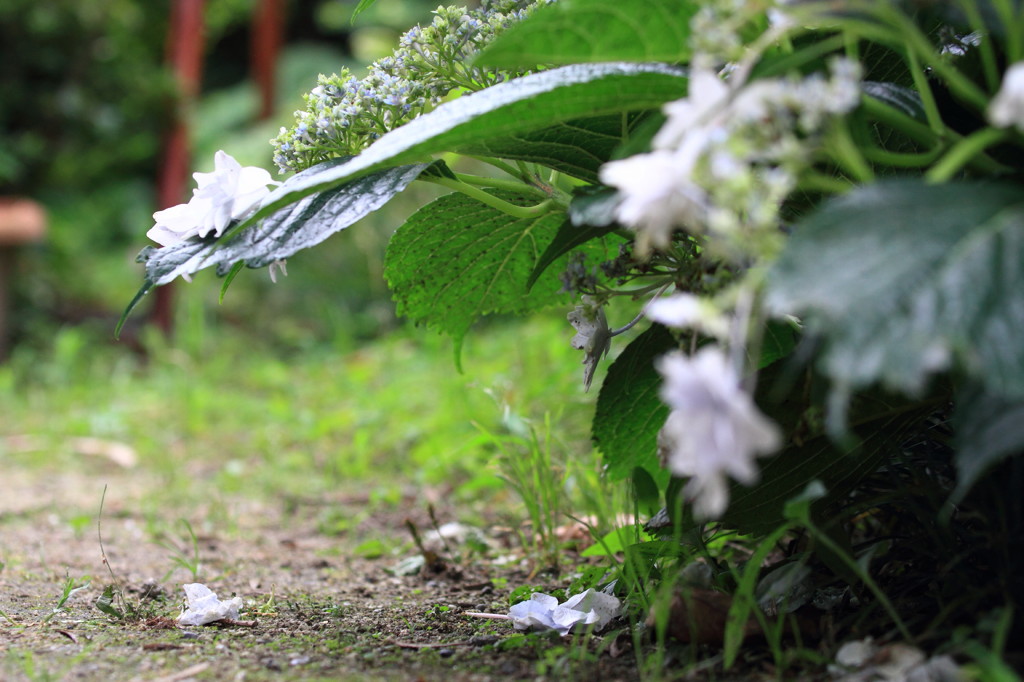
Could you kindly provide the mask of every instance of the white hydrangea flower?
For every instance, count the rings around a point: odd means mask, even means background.
[[[693,503],[697,518],[717,518],[727,509],[729,497],[728,476],[748,485],[755,483],[759,477],[754,458],[777,451],[783,445],[780,429],[760,412],[749,395],[741,387],[739,377],[720,348],[708,346],[691,357],[676,351],[659,359],[656,367],[666,379],[661,391],[662,400],[673,409],[659,435],[659,449],[665,465],[675,475],[690,478],[683,492]]]
[[[600,170],[601,182],[619,189],[621,200],[615,210],[617,221],[632,228],[637,232],[636,254],[643,258],[653,248],[667,248],[675,228],[684,224],[701,222],[707,203],[706,193],[690,179],[695,156],[692,147],[680,152],[658,150],[607,163]]]
[[[1015,126],[1020,132],[1024,133],[1024,61],[1011,65],[1005,73],[1001,87],[989,105],[988,118],[991,124],[1000,128]]]
[[[617,221],[637,231],[637,255],[644,258],[651,248],[667,248],[676,228],[707,237],[705,246],[717,256],[739,263],[776,251],[781,239],[778,229],[780,205],[796,186],[800,171],[807,166],[828,118],[855,108],[860,100],[860,66],[850,60],[837,59],[829,64],[830,75],[813,74],[804,78],[782,78],[730,83],[705,66],[709,60],[695,58],[687,98],[664,105],[667,120],[652,142],[652,152],[604,164],[599,175],[603,183],[618,188],[620,201],[615,210]]]
[[[243,167],[230,155],[220,149],[215,156],[215,171],[208,173],[193,173],[198,186],[194,191],[192,199],[186,204],[181,204],[152,214],[156,225],[147,232],[147,236],[163,246],[168,246],[194,236],[206,237],[212,234],[219,237],[233,221],[242,219],[252,213],[259,203],[270,191],[267,185],[278,185],[267,170],[256,167]]]
[[[719,338],[728,338],[729,326],[728,318],[710,301],[690,293],[678,293],[671,296],[653,300],[647,305],[645,313],[648,318],[670,327],[695,329],[705,334]]]

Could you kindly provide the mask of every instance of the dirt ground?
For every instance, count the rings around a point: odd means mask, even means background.
[[[411,498],[387,511],[365,515],[367,500],[354,495],[308,501],[219,499],[208,509],[191,509],[191,516],[211,519],[197,531],[202,566],[197,576],[174,564],[171,551],[159,545],[152,529],[159,517],[175,518],[181,511],[148,505],[147,498],[161,483],[136,471],[49,472],[5,466],[0,521],[0,680],[163,680],[397,679],[406,680],[570,679],[619,680],[637,679],[637,667],[627,637],[560,640],[517,635],[509,622],[469,617],[466,612],[508,613],[508,591],[521,584],[544,585],[544,575],[530,576],[527,562],[515,561],[499,566],[494,561],[450,562],[444,570],[409,576],[394,575],[387,570],[416,549],[371,558],[354,551],[355,539],[380,538],[385,546],[408,546],[407,516],[422,530],[432,527],[420,500]],[[221,597],[242,596],[245,606],[239,624],[181,628],[174,623],[183,599],[182,584],[195,581],[206,583]],[[94,606],[107,584],[118,584],[135,616],[119,622]],[[323,533],[324,509],[335,518],[362,518],[350,531],[339,535]],[[71,595],[62,609],[53,612],[68,577],[89,585]],[[95,523],[104,483],[108,488],[102,519],[102,552]],[[114,579],[104,564],[104,550]]]

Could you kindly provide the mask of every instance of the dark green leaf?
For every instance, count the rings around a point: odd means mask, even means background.
[[[618,191],[610,188],[602,187],[584,187],[577,190],[568,210],[569,219],[574,226],[610,227],[614,225],[614,210],[620,200]]]
[[[459,153],[533,162],[590,182],[597,182],[599,167],[611,159],[614,151],[639,123],[644,120],[646,111],[639,114],[615,114],[563,122],[550,127],[489,139],[455,148]]]
[[[684,62],[688,57],[689,22],[699,3],[674,0],[562,0],[556,3],[538,8],[528,19],[512,27],[483,50],[474,61],[479,64],[502,67],[530,67],[539,64],[569,64],[585,62],[632,61],[653,61]]]
[[[831,202],[802,222],[769,274],[766,301],[772,311],[802,315],[808,330],[821,336],[824,342],[818,366],[843,389],[862,387],[878,381],[898,391],[919,392],[931,375],[954,366],[992,391],[1012,398],[1024,397],[1024,228],[1024,195],[1018,185],[974,182],[927,185],[917,180],[889,181],[863,188]]]
[[[669,408],[660,400],[659,391],[662,380],[653,363],[656,358],[676,348],[678,342],[664,326],[654,324],[630,343],[610,366],[598,397],[592,435],[594,441],[603,454],[607,473],[611,480],[620,480],[630,476],[636,467],[642,467],[657,477],[667,476],[657,460],[657,435],[669,414]]]
[[[564,220],[557,233],[537,262],[526,283],[527,289],[531,288],[540,276],[546,271],[549,266],[571,251],[588,242],[605,236],[614,231],[616,226],[597,227],[575,226],[568,220]]]
[[[398,313],[423,322],[455,338],[456,347],[470,327],[480,316],[492,313],[523,314],[569,297],[559,293],[561,285],[556,272],[548,272],[529,293],[525,285],[539,258],[554,237],[565,215],[559,210],[531,218],[516,218],[461,194],[455,193],[443,196],[417,211],[394,235],[389,245],[385,261],[385,275],[398,305]],[[529,205],[537,199],[496,190],[493,195],[518,205]]]
[[[921,121],[927,121],[920,95],[915,91],[907,87],[888,82],[867,81],[862,84],[863,91],[868,95],[886,104],[912,118]]]
[[[432,154],[457,150],[504,137],[549,128],[557,124],[590,116],[651,109],[685,94],[687,80],[682,70],[661,64],[610,63],[573,65],[524,76],[448,102],[385,135],[358,156],[332,167],[315,172],[311,169],[290,179],[266,198],[256,215],[239,226],[245,228],[261,218],[310,194],[323,191],[380,169],[422,160]]]
[[[758,368],[764,368],[789,355],[795,347],[797,342],[797,333],[792,324],[787,322],[773,320],[766,325],[764,336],[760,351],[760,357],[757,364]]]
[[[956,399],[955,428],[956,461],[958,472],[957,486],[951,500],[955,504],[962,500],[981,476],[990,468],[1006,458],[1024,452],[1024,400],[1011,400],[985,391],[976,385],[958,392]]]
[[[635,467],[631,476],[634,494],[641,514],[649,516],[657,511],[661,496],[658,484],[649,472],[641,467]]]

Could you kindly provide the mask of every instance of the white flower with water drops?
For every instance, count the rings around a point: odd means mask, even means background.
[[[750,395],[743,390],[738,375],[721,349],[709,345],[691,357],[677,351],[658,359],[657,368],[666,379],[661,391],[662,400],[673,409],[659,435],[659,451],[667,468],[675,475],[689,478],[683,494],[694,503],[694,514],[700,518],[717,518],[727,509],[729,498],[729,476],[748,486],[758,480],[755,457],[772,453],[782,446],[782,437],[779,428],[759,411]]]
[[[208,173],[193,173],[198,186],[189,202],[153,213],[155,224],[147,233],[148,237],[162,246],[168,246],[194,236],[207,237],[211,235],[219,237],[233,221],[240,220],[251,214],[270,191],[267,185],[278,185],[267,170],[256,167],[243,167],[230,155],[220,149],[215,156],[215,171]]]

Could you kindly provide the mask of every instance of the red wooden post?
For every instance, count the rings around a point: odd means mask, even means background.
[[[260,93],[260,101],[259,120],[265,120],[271,117],[274,111],[275,89],[275,76],[277,59],[283,39],[285,22],[285,0],[260,0],[253,22],[251,49],[251,69]]]
[[[161,209],[181,203],[186,198],[191,165],[188,144],[188,126],[184,110],[198,95],[200,89],[204,46],[204,25],[203,12],[205,0],[173,0],[171,17],[167,40],[166,59],[175,74],[179,97],[172,127],[165,138],[162,161],[157,182],[157,200]],[[156,289],[152,320],[169,336],[173,329],[173,283]]]

